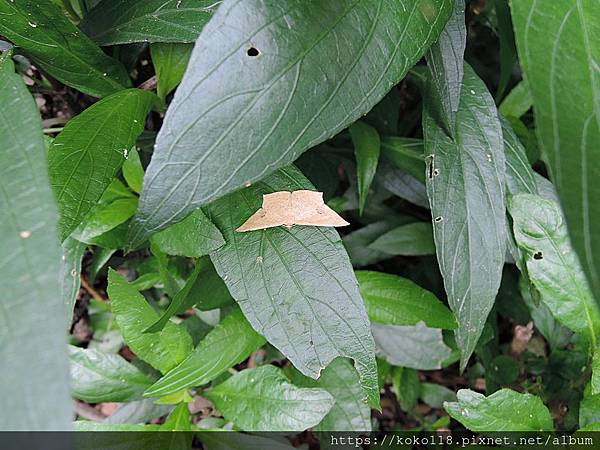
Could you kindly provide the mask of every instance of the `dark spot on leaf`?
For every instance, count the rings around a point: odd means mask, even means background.
[[[256,57],[260,55],[260,51],[256,48],[254,47],[250,47],[247,51],[247,55],[251,57]]]
[[[543,255],[541,251],[536,252],[533,256],[533,257],[535,260],[539,260],[543,259]]]
[[[427,175],[428,179],[433,179],[434,175],[438,175],[435,173],[434,164],[434,155],[430,155],[426,157]]]

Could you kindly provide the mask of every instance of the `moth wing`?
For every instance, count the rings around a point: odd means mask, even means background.
[[[349,225],[343,218],[325,204],[323,200],[323,193],[304,190],[300,190],[292,193],[292,200],[294,215],[294,224],[301,225],[318,226],[339,227]]]
[[[290,224],[291,218],[291,193],[286,191],[282,191],[263,195],[263,200],[262,207],[245,222],[240,227],[235,230],[238,232],[243,232],[252,231],[280,226]]]

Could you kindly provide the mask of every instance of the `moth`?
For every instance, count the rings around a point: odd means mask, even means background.
[[[323,193],[306,190],[292,191],[281,191],[263,195],[262,207],[255,213],[242,225],[235,231],[244,232],[282,226],[289,228],[295,225],[338,227],[349,225],[346,221],[324,203],[323,198]]]

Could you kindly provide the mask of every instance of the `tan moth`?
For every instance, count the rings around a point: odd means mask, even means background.
[[[255,213],[240,227],[235,231],[244,232],[258,230],[280,226],[290,228],[294,225],[300,225],[338,227],[349,225],[346,221],[324,203],[323,198],[323,193],[306,190],[292,191],[281,191],[263,195],[262,207]]]

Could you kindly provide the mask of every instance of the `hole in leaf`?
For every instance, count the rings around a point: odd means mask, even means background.
[[[426,158],[427,176],[429,179],[433,179],[434,175],[434,155],[432,154],[433,155],[428,155]]]
[[[533,257],[535,260],[539,260],[543,259],[543,253],[540,251],[536,252],[533,256]]]
[[[247,55],[251,57],[255,57],[259,56],[260,53],[258,49],[254,47],[249,47],[247,51]]]

